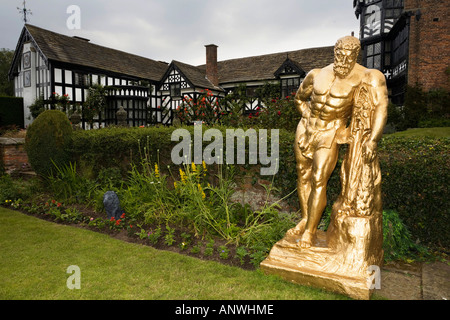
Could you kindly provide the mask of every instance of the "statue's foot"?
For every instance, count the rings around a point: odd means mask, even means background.
[[[312,245],[313,235],[310,231],[306,230],[305,231],[299,243],[299,246],[302,248],[310,248]]]
[[[302,219],[294,228],[289,229],[286,233],[286,235],[295,236],[299,236],[304,232],[306,224],[306,219]]]

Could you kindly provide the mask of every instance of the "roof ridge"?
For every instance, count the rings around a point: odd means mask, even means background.
[[[334,45],[328,45],[330,46],[315,47],[305,48],[296,50],[284,51],[277,52],[264,54],[259,55],[255,55],[244,57],[238,58],[234,58],[223,60],[219,60],[218,63],[225,62],[235,61],[238,60],[255,58],[273,56],[284,54],[295,53],[302,51],[305,51],[317,49],[322,49],[330,47],[334,47]],[[207,64],[200,64],[202,65],[197,65],[197,67],[202,67],[206,65]]]

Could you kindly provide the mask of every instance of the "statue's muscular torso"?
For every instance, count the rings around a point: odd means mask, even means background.
[[[298,93],[298,97],[303,101],[310,99],[309,106],[310,111],[309,126],[319,130],[328,129],[335,126],[338,122],[339,126],[346,125],[352,112],[353,98],[355,90],[361,82],[361,72],[351,72],[344,80],[338,77],[333,70],[333,66],[330,65],[324,68],[312,70],[308,75]],[[359,71],[364,68],[356,64],[353,71]]]

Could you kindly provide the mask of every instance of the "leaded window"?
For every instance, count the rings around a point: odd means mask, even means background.
[[[170,94],[172,98],[181,98],[181,85],[178,81],[178,83],[171,83],[170,86]]]
[[[282,79],[281,82],[281,97],[283,98],[291,95],[296,93],[299,87],[300,83],[300,78],[298,77],[294,77],[296,78],[292,78]]]
[[[367,68],[371,68],[381,70],[381,42],[371,44],[367,45],[365,49],[366,53],[366,66]]]

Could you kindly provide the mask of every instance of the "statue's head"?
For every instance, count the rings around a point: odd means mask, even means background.
[[[361,47],[360,42],[356,37],[350,36],[346,36],[337,40],[334,50],[334,64],[333,68],[337,76],[344,78],[350,73],[356,63],[357,58]]]

